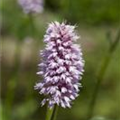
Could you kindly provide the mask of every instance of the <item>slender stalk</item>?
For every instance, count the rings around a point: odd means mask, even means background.
[[[47,108],[46,119],[44,120],[50,120],[52,115],[53,111],[54,108],[51,109]]]
[[[50,120],[56,120],[57,115],[58,107],[59,106],[55,105],[52,115]]]
[[[56,120],[57,115],[58,107],[56,104],[52,109],[47,108],[49,109],[47,109],[46,120]]]
[[[28,17],[28,23],[29,21],[28,25],[29,23],[30,33],[31,36],[34,40],[36,38],[35,31],[36,33],[36,29],[34,21],[34,17],[32,13],[29,13],[27,17]],[[29,84],[29,86],[27,86],[26,91],[26,95],[25,100],[31,99],[32,95],[32,90],[31,92],[30,86],[34,85],[33,84],[33,81],[32,80],[34,79],[32,75],[31,77],[31,73],[29,76],[29,78],[31,81]],[[30,73],[30,71],[28,72]]]
[[[34,23],[34,18],[32,14],[28,14],[30,27],[30,31],[31,33],[33,38],[35,38],[35,31],[36,29]]]
[[[119,30],[116,38],[114,42],[115,43],[112,43],[108,52],[108,53],[103,62],[99,72],[98,73],[97,78],[97,82],[93,93],[91,102],[89,107],[88,112],[87,120],[90,120],[93,115],[93,114],[95,107],[96,102],[99,90],[101,86],[101,83],[105,74],[108,67],[111,59],[114,52],[117,47],[118,44],[120,40],[120,30]]]
[[[105,56],[107,57],[105,58],[101,68],[97,77],[97,82],[95,87],[94,90],[92,97],[92,98],[89,108],[88,112],[88,116],[87,120],[89,120],[93,115],[94,110],[95,106],[98,93],[99,89],[100,89],[101,83],[105,74],[107,68],[111,59],[111,54],[107,55],[109,56]]]

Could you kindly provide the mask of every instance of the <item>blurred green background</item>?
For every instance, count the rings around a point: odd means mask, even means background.
[[[1,39],[0,43],[2,48],[1,65],[1,91],[0,116],[0,120],[44,120],[46,112],[46,106],[42,107],[41,108],[40,103],[43,97],[38,92],[34,90],[34,86],[36,82],[40,79],[36,74],[38,70],[37,64],[40,62],[39,50],[44,49],[43,37],[48,23],[56,20],[61,22],[65,20],[69,23],[78,25],[77,32],[81,35],[81,39],[77,43],[81,44],[84,60],[85,58],[85,72],[83,77],[82,82],[83,87],[81,88],[80,95],[74,102],[71,109],[65,109],[59,108],[57,120],[83,120],[86,118],[93,91],[97,81],[95,76],[100,67],[103,60],[107,54],[110,46],[110,42],[109,36],[114,41],[118,30],[120,26],[120,0],[44,0],[44,10],[42,14],[34,15],[33,22],[31,22],[28,15],[24,14],[20,6],[18,5],[17,0],[4,0],[0,2],[0,11],[1,9],[0,17],[2,17],[2,21],[0,21],[1,31]],[[117,48],[112,56],[111,61],[109,65],[103,80],[101,84],[96,103],[94,113],[93,120],[120,120],[120,45],[118,45]]]

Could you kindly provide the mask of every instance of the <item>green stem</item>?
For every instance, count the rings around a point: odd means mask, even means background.
[[[51,120],[56,120],[57,115],[58,107],[59,106],[55,105],[51,118]]]
[[[47,108],[49,109],[47,109],[46,120],[56,120],[57,115],[58,107],[56,104],[52,109]]]
[[[111,46],[109,50],[108,54],[105,58],[99,72],[98,73],[97,78],[97,82],[95,88],[93,92],[92,99],[89,107],[88,112],[87,120],[90,120],[93,115],[93,114],[95,107],[96,102],[98,94],[101,84],[102,81],[108,67],[113,54],[120,40],[120,30],[119,30],[116,38],[114,42]]]
[[[109,56],[105,56],[107,57],[105,58],[101,68],[97,77],[97,82],[95,87],[94,90],[92,97],[92,98],[89,108],[88,112],[88,116],[87,120],[89,120],[93,115],[94,110],[95,106],[98,93],[98,92],[100,88],[101,83],[105,74],[106,70],[107,69],[111,59],[111,54],[107,55]]]
[[[53,108],[51,109],[47,108],[46,119],[46,120],[50,120],[51,117],[53,112]]]
[[[30,23],[29,21],[30,27],[30,31],[32,35],[33,38],[35,38],[35,31],[36,29],[34,23],[33,15],[32,14],[28,14],[29,19]]]

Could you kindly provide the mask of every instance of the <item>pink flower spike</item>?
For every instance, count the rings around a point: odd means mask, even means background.
[[[64,108],[69,107],[67,108],[71,108],[71,104],[74,99],[79,96],[78,92],[80,91],[79,88],[81,87],[81,83],[78,82],[81,80],[83,71],[84,71],[83,66],[84,68],[84,61],[82,57],[82,54],[80,46],[73,43],[79,38],[75,32],[75,26],[70,25],[66,25],[64,22],[60,24],[59,22],[53,22],[48,25],[48,28],[44,37],[44,42],[46,43],[46,47],[45,48],[41,53],[42,59],[43,57],[42,62],[39,66],[41,69],[42,70],[36,73],[39,75],[43,74],[42,75],[44,79],[45,80],[41,81],[35,85],[35,89],[37,89],[41,92],[39,93],[45,95],[45,97],[43,101],[42,100],[42,105],[44,105],[47,101],[50,109],[51,108],[56,104]]]

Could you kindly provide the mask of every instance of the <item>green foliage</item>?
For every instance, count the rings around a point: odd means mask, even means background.
[[[94,117],[91,119],[89,120],[111,120],[103,117],[102,117]]]
[[[0,120],[2,120],[2,104],[0,102]]]
[[[12,115],[14,119],[20,120],[24,120],[31,117],[31,116],[37,109],[37,105],[35,100],[30,100],[26,102],[23,103],[25,104],[21,104],[17,106],[16,106],[12,114],[14,115]],[[14,113],[14,111],[15,111],[15,112]]]
[[[91,24],[113,24],[120,21],[120,17],[119,7],[120,1],[118,0],[50,0],[50,4],[49,2],[46,2],[47,4],[51,9],[54,9],[55,6],[65,18],[72,22],[77,22],[77,23],[81,22]],[[49,6],[51,3],[53,7]]]

